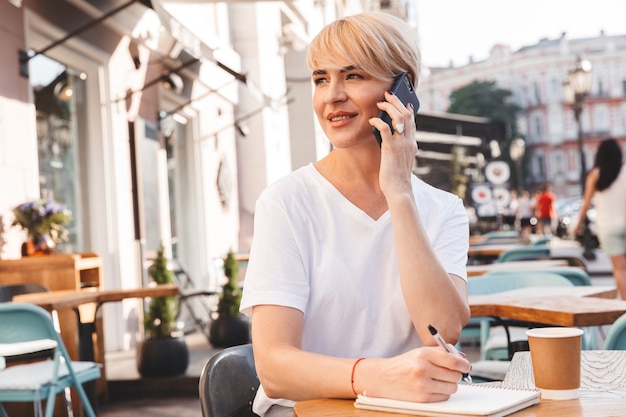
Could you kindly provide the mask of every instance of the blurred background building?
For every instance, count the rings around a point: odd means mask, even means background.
[[[609,136],[616,138],[624,146],[626,142],[626,35],[610,36],[600,33],[597,37],[581,39],[569,39],[565,32],[559,39],[542,39],[536,44],[527,46],[513,52],[507,45],[495,44],[488,59],[478,62],[469,61],[466,65],[455,67],[427,68],[417,89],[423,103],[422,112],[429,114],[441,114],[446,112],[450,105],[450,93],[475,81],[495,81],[497,86],[512,91],[511,101],[521,108],[517,123],[519,136],[525,140],[525,151],[521,161],[522,187],[534,191],[549,181],[553,186],[553,191],[560,197],[581,196],[581,163],[578,139],[579,131],[572,104],[564,91],[563,83],[578,57],[587,61],[592,65],[590,91],[584,97],[581,114],[584,156],[587,170],[592,167],[596,148],[601,140]]]

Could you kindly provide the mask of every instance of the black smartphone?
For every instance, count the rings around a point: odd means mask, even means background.
[[[395,77],[394,82],[390,90],[398,97],[405,106],[409,103],[413,104],[414,116],[416,117],[420,104],[415,91],[407,72],[405,72]],[[378,117],[384,121],[390,126],[392,135],[394,131],[391,118],[385,111],[381,111]],[[372,131],[376,138],[380,147],[382,142],[382,138],[378,129],[374,127]]]

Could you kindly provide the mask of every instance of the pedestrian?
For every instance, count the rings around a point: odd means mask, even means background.
[[[520,195],[518,199],[518,215],[521,232],[522,237],[526,240],[529,240],[532,232],[532,224],[531,222],[535,214],[535,202],[534,198],[531,198],[529,191],[523,190]]]
[[[537,226],[539,235],[552,235],[552,225],[553,221],[556,217],[556,211],[554,205],[557,196],[551,191],[551,186],[548,182],[543,188],[536,201],[536,206],[538,222]]]
[[[503,215],[503,222],[505,230],[516,230],[516,220],[518,216],[519,207],[519,203],[516,189],[509,189],[509,199],[507,203],[504,208]]]
[[[334,147],[327,156],[278,180],[265,189],[257,201],[253,239],[240,310],[251,317],[255,364],[261,384],[252,407],[259,416],[293,416],[293,401],[320,398],[354,398],[358,394],[412,401],[429,402],[446,400],[455,392],[462,373],[469,371],[469,362],[461,355],[438,347],[428,327],[431,323],[449,343],[455,343],[469,318],[466,268],[470,226],[461,198],[430,186],[412,174],[417,149],[414,111],[389,92],[394,77],[406,71],[414,85],[419,80],[419,54],[413,30],[402,20],[380,11],[347,16],[326,26],[310,43],[307,58],[313,81],[313,107],[320,125]],[[394,131],[378,116],[381,109],[390,115]],[[383,138],[380,146],[372,130],[375,126]]]
[[[610,258],[615,281],[622,299],[626,300],[626,248],[625,244],[626,234],[626,169],[624,169],[622,151],[617,141],[612,138],[607,138],[601,142],[596,153],[594,165],[586,179],[583,200],[574,232],[583,233],[585,225],[584,220],[593,198],[595,202],[596,216],[595,221],[597,226],[598,238],[602,249]]]

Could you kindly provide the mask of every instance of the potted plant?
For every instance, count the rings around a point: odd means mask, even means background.
[[[217,317],[211,322],[210,327],[209,337],[211,344],[215,347],[227,347],[249,343],[250,339],[250,325],[248,320],[239,311],[242,292],[237,279],[239,267],[238,262],[235,258],[232,250],[228,252],[226,260],[224,264],[224,273],[227,279],[223,286],[218,305]]]
[[[159,377],[180,375],[186,372],[189,362],[189,351],[182,332],[176,332],[175,326],[178,301],[176,296],[167,297],[151,298],[148,309],[144,316],[144,339],[140,344],[137,351],[137,367],[140,374],[144,377]],[[164,254],[163,244],[161,244],[154,262],[148,269],[148,273],[156,284],[173,284],[173,274],[168,268],[168,261]]]
[[[28,239],[22,246],[22,256],[30,256],[38,253],[43,254],[52,253],[56,245],[60,243],[68,240],[68,231],[64,226],[72,221],[72,212],[65,206],[57,203],[52,199],[40,199],[20,204],[13,209],[14,219],[11,226],[19,226],[28,233]]]

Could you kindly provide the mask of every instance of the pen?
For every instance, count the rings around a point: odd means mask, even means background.
[[[428,328],[430,332],[439,345],[443,347],[448,353],[453,353],[448,346],[448,345],[445,341],[439,334],[435,327],[429,324]],[[463,380],[464,380],[469,383],[472,383],[472,379],[470,374],[468,373],[462,373]]]

